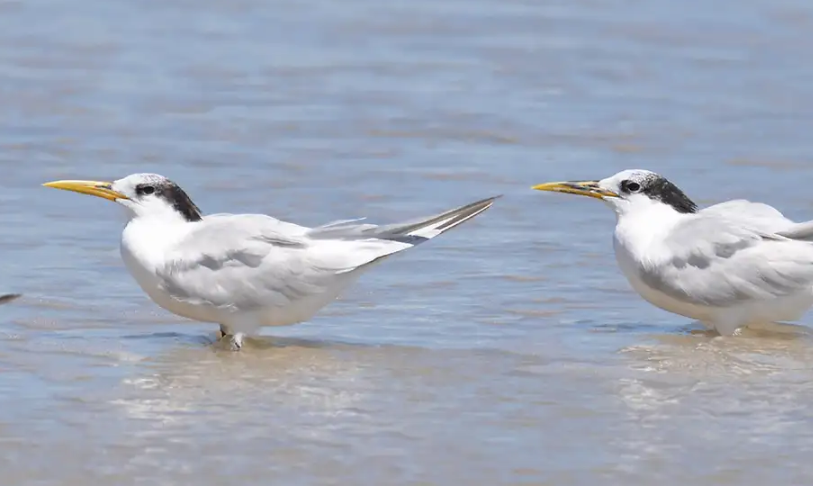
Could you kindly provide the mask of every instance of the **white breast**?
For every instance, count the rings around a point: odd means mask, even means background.
[[[667,311],[690,318],[706,322],[713,317],[715,310],[706,306],[693,304],[678,300],[647,285],[640,277],[640,270],[644,260],[650,260],[660,238],[678,224],[683,216],[678,214],[669,207],[661,204],[641,205],[640,210],[632,211],[620,216],[614,232],[613,244],[617,262],[622,272],[636,292],[649,303]]]
[[[132,219],[123,231],[120,247],[121,256],[130,273],[145,293],[159,306],[175,314],[202,322],[220,322],[221,318],[215,310],[201,306],[190,305],[177,301],[162,289],[160,279],[157,275],[157,271],[164,263],[164,257],[167,249],[185,234],[184,225],[179,225],[175,222],[168,222],[165,226],[158,221],[140,219]]]

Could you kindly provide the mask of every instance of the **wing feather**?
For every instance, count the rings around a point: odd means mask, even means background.
[[[218,215],[207,217],[169,252],[165,266],[158,272],[162,288],[176,300],[193,304],[206,304],[221,308],[232,308],[243,310],[264,307],[284,307],[297,300],[318,295],[331,289],[339,275],[358,266],[375,255],[365,255],[365,247],[349,248],[342,242],[315,242],[305,236],[307,228],[262,215]]]
[[[450,230],[490,208],[496,198],[492,197],[433,216],[405,223],[381,226],[360,223],[356,220],[338,221],[313,229],[282,221],[260,214],[217,214],[206,217],[170,251],[163,267],[157,270],[159,286],[173,298],[181,302],[242,310],[289,306],[292,302],[335,292],[338,284],[348,281],[347,277],[356,270]]]
[[[790,295],[813,288],[813,244],[784,237],[761,229],[770,225],[766,218],[754,224],[745,217],[724,217],[722,212],[711,211],[686,220],[675,227],[653,255],[662,255],[646,262],[641,266],[640,277],[645,283],[680,301],[717,307],[728,307],[751,299],[770,299]],[[781,222],[775,221],[777,227]]]

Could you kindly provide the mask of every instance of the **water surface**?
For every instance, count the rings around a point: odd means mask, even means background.
[[[813,441],[813,341],[806,325],[758,330],[732,340],[691,333],[698,325],[651,307],[631,292],[611,257],[612,213],[593,200],[530,191],[530,185],[550,180],[600,178],[625,168],[648,168],[663,173],[704,205],[741,196],[774,204],[796,219],[811,218],[813,66],[809,61],[813,5],[799,0],[717,0],[687,7],[680,2],[471,0],[234,1],[36,0],[0,2],[0,120],[2,292],[24,292],[25,297],[0,311],[0,467],[5,485],[143,484],[496,485],[719,485],[810,484]],[[266,332],[240,353],[217,353],[210,345],[216,327],[187,321],[158,309],[138,289],[119,259],[120,210],[105,201],[42,188],[39,183],[60,178],[113,179],[145,170],[162,173],[182,185],[205,212],[264,212],[307,225],[363,215],[378,223],[426,215],[497,193],[506,196],[484,216],[424,246],[387,261],[310,323]]]

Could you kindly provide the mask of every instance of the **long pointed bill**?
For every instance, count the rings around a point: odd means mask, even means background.
[[[44,186],[59,189],[91,195],[114,201],[118,199],[128,199],[127,196],[112,189],[112,182],[95,181],[73,180],[62,180],[45,183]]]
[[[619,197],[617,193],[599,187],[599,181],[569,181],[565,182],[555,182],[540,184],[532,187],[532,189],[546,191],[566,193],[586,196],[601,199],[605,197]]]

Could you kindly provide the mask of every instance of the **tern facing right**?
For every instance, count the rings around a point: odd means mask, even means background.
[[[678,188],[660,175],[644,170],[626,170],[600,181],[558,182],[536,185],[533,189],[576,194],[601,199],[615,212],[617,219],[613,240],[617,263],[631,285],[645,300],[662,309],[697,320],[722,335],[732,335],[748,325],[799,319],[813,304],[813,222],[795,223],[769,205],[742,200],[732,200],[701,209]]]
[[[354,282],[362,272],[386,257],[425,242],[465,222],[490,208],[496,198],[488,198],[430,217],[404,223],[381,226],[344,221],[314,228],[305,227],[260,214],[215,214],[204,216],[183,190],[165,177],[155,174],[135,174],[113,182],[81,181],[54,181],[45,186],[92,195],[117,202],[126,209],[129,220],[122,234],[121,255],[128,269],[143,290],[159,306],[175,314],[195,320],[220,324],[221,335],[235,351],[241,348],[244,335],[255,333],[260,327],[288,325],[308,320]]]

